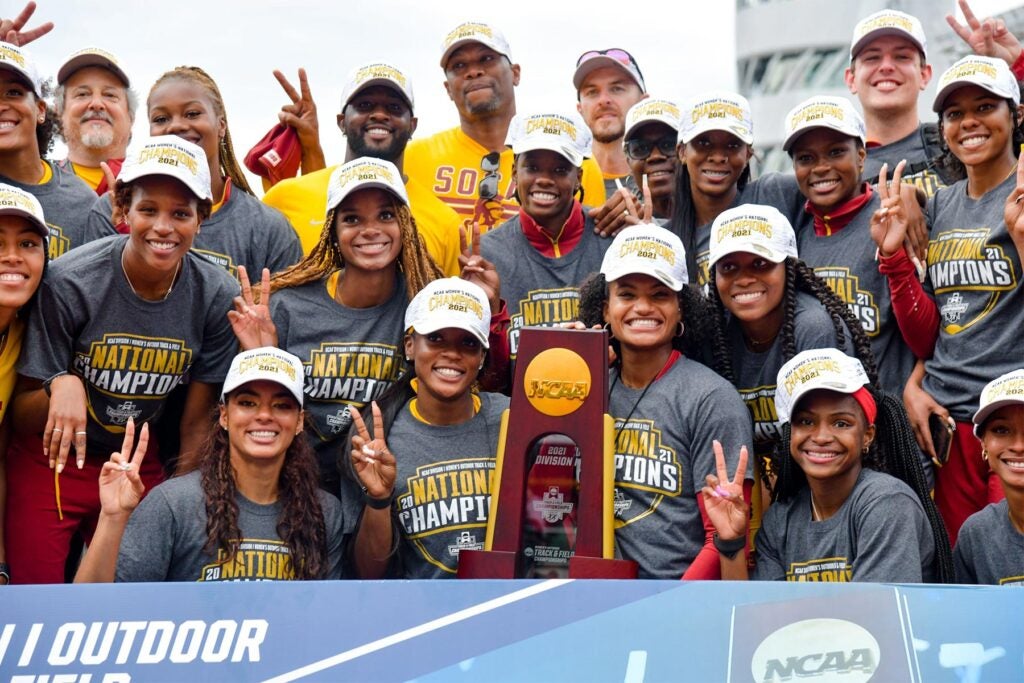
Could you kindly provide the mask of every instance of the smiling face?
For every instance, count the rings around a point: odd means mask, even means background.
[[[827,390],[814,390],[803,397],[794,408],[791,423],[790,453],[809,481],[854,484],[862,468],[862,452],[874,439],[876,427],[868,425],[862,409],[851,395]]]
[[[761,256],[745,252],[735,252],[724,256],[715,263],[715,280],[718,294],[723,304],[741,323],[772,322],[772,328],[777,329],[775,323],[781,326],[782,314],[782,304],[785,291],[786,280],[784,263],[775,263]]]
[[[539,224],[553,234],[557,234],[568,218],[573,205],[573,201],[581,181],[582,171],[560,154],[547,150],[535,150],[520,154],[516,159],[513,169],[513,181],[516,185],[521,205],[526,213]]]
[[[32,149],[38,157],[38,144],[36,136],[36,128],[40,120],[45,114],[45,103],[35,97],[31,89],[19,75],[6,69],[0,68],[0,152],[15,152]]]
[[[354,192],[346,197],[335,211],[334,222],[338,246],[346,269],[374,272],[394,267],[402,248],[401,234],[396,211],[396,198],[387,191],[375,188],[366,188]]]
[[[859,52],[846,72],[845,81],[851,93],[857,95],[867,116],[888,113],[901,113],[916,110],[918,97],[927,86],[932,74],[931,67],[923,63],[923,59],[916,45],[908,39],[887,34],[873,40]]]
[[[475,335],[459,328],[445,328],[428,334],[413,333],[405,337],[405,354],[412,359],[419,385],[417,394],[430,400],[450,403],[465,398],[476,379],[484,359],[485,350]]]
[[[211,164],[218,164],[219,144],[226,131],[225,117],[218,113],[214,102],[207,90],[198,84],[187,80],[173,78],[165,81],[150,93],[148,104],[150,127],[150,135],[175,135],[194,143],[202,148]]]
[[[15,311],[27,303],[37,288],[41,279],[45,263],[45,248],[44,239],[26,219],[18,216],[2,215],[0,219],[0,308]]]
[[[416,128],[417,121],[405,99],[397,91],[382,85],[365,88],[351,98],[338,118],[338,124],[346,138],[353,158],[365,156],[396,162],[402,155],[408,142]]]
[[[982,447],[987,453],[987,460],[990,468],[995,472],[1002,482],[1003,488],[1018,491],[1024,491],[1024,404],[1014,404],[1005,406],[993,412],[985,422],[981,434]]]
[[[514,88],[519,82],[520,65],[512,65],[505,56],[480,43],[468,43],[452,52],[445,67],[445,87],[450,98],[455,104],[462,118],[471,119],[487,116],[504,111],[514,104]]]
[[[617,339],[623,347],[638,350],[652,350],[671,346],[673,337],[678,333],[682,314],[678,293],[650,275],[631,274],[622,277],[608,284],[608,297],[604,307],[604,320],[609,324],[613,337]]]
[[[233,463],[259,461],[282,461],[297,434],[302,430],[303,412],[298,403],[288,390],[281,385],[267,380],[257,380],[243,385],[230,393],[220,407],[219,424],[228,431],[230,457]]]
[[[627,142],[627,160],[637,187],[642,187],[642,179],[645,173],[648,177],[648,184],[652,199],[656,201],[670,197],[674,189],[676,133],[669,125],[658,122],[652,122],[642,126],[632,134]],[[635,141],[650,148],[650,155],[643,159],[634,158],[630,152],[629,143]],[[669,153],[664,153],[663,148],[670,149]]]
[[[860,179],[866,153],[857,139],[827,128],[814,128],[799,136],[791,149],[793,167],[800,190],[816,209],[826,213],[844,204],[857,195],[861,185]]]
[[[1013,161],[1011,148],[1013,125],[1011,113],[1005,100],[977,86],[969,85],[957,89],[946,97],[941,114],[942,132],[950,151],[967,167],[980,166],[992,161]]]
[[[595,69],[589,73],[582,83],[578,93],[579,100],[577,108],[597,142],[608,143],[621,139],[625,130],[624,124],[626,112],[635,104],[643,98],[644,94],[637,83],[621,68],[608,66]]]
[[[690,178],[691,192],[716,197],[735,191],[740,177],[747,166],[752,154],[751,147],[735,136],[727,132],[715,130],[699,134],[688,143],[679,147],[679,160],[687,166]]]
[[[151,275],[167,274],[175,272],[180,261],[188,252],[199,229],[200,217],[198,210],[199,201],[183,183],[168,176],[152,175],[133,180],[131,202],[125,217],[131,231],[126,257],[131,259],[135,266],[148,269]]]
[[[132,117],[128,107],[128,100],[125,86],[110,70],[91,65],[77,70],[64,83],[64,107],[61,124],[65,139],[70,147],[79,146],[96,149],[111,149],[110,158],[122,158],[131,133]]]

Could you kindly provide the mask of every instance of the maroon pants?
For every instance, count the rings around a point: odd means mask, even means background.
[[[948,531],[951,544],[955,545],[960,528],[969,516],[982,509],[990,503],[1002,500],[1004,495],[1000,480],[992,472],[981,454],[981,444],[974,435],[972,423],[957,421],[948,463],[937,470],[934,499]]]

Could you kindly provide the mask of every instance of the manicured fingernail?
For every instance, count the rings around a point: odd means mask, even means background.
[[[61,463],[56,466],[56,470],[59,475],[64,469],[64,465],[65,464]]]
[[[78,469],[83,469],[84,467],[84,459],[78,459],[77,461],[77,465]]]
[[[721,498],[728,498],[730,495],[728,491],[719,485],[720,486],[716,486],[714,490],[717,496]]]

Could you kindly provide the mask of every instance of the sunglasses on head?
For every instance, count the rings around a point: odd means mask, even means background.
[[[478,194],[479,198],[485,201],[489,201],[493,200],[498,196],[499,188],[499,178],[498,171],[500,167],[500,152],[491,152],[483,157],[480,164],[482,170],[485,174],[481,179],[478,186]]]
[[[627,51],[617,48],[610,48],[612,49],[590,51],[581,55],[577,62],[577,68],[585,62],[596,57],[606,56],[616,60],[627,66],[631,66],[639,72],[639,69],[633,57]]]
[[[626,154],[631,158],[638,160],[643,160],[648,158],[656,147],[665,157],[671,157],[675,152],[677,145],[677,138],[675,134],[671,134],[654,141],[645,140],[636,138],[627,141],[625,147]]]

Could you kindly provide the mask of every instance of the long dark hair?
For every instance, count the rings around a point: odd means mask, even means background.
[[[327,530],[318,492],[319,468],[304,435],[299,433],[286,451],[278,482],[279,488],[278,499],[282,507],[276,530],[289,549],[295,579],[323,579],[329,570],[327,552]],[[236,555],[241,534],[238,524],[239,513],[234,469],[231,464],[227,430],[215,421],[199,455],[202,488],[205,500],[207,542],[204,548],[206,552],[219,555],[218,561],[229,565]]]

